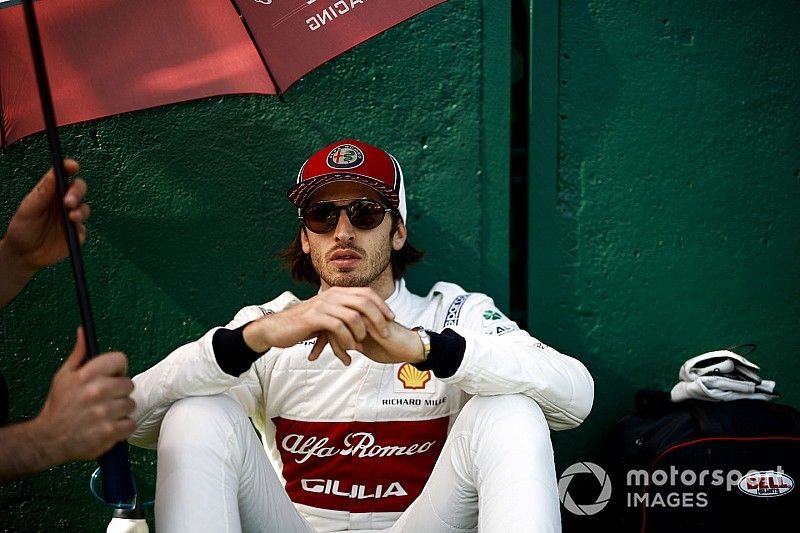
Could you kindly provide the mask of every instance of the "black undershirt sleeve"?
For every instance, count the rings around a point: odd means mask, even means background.
[[[428,331],[431,340],[430,349],[427,360],[423,363],[413,365],[421,371],[430,370],[440,379],[450,377],[455,374],[462,362],[466,348],[466,340],[455,332],[448,328],[439,333]]]
[[[221,370],[227,374],[238,377],[250,368],[253,363],[266,352],[255,352],[245,342],[243,336],[243,330],[247,324],[232,330],[224,328],[217,329],[212,338],[212,346],[217,363]]]
[[[243,330],[246,324],[233,330],[221,328],[216,331],[212,338],[212,345],[217,363],[221,370],[227,374],[237,377],[249,369],[252,364],[266,352],[257,352],[251,349],[245,342],[243,336]],[[431,348],[427,360],[423,363],[413,365],[420,370],[430,370],[439,378],[447,378],[455,374],[463,359],[466,347],[465,339],[448,328],[439,333],[428,331],[431,338]]]

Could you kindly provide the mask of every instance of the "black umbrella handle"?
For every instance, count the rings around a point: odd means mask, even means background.
[[[32,0],[23,0],[25,14],[34,65],[54,171],[56,175],[59,201],[65,226],[71,264],[76,287],[81,318],[89,357],[96,357],[99,352],[80,245],[75,224],[69,220],[68,212],[62,202],[69,186],[63,162],[63,158],[49,83],[46,70],[40,37]],[[127,503],[135,498],[135,488],[130,470],[127,448],[125,441],[118,443],[99,459],[103,478],[103,484],[106,500],[110,503]]]
[[[81,316],[89,358],[99,355],[94,322],[90,304],[83,260],[76,225],[69,220],[67,210],[63,203],[63,198],[68,189],[69,185],[63,162],[63,155],[55,118],[54,108],[44,61],[39,33],[31,0],[24,0],[24,5],[34,63],[48,141],[52,158],[52,163],[56,178],[59,201],[65,225],[71,264],[75,280]]]

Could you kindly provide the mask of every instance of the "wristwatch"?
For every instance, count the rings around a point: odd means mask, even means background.
[[[431,349],[431,340],[429,334],[422,326],[418,326],[411,329],[419,335],[423,346],[423,359],[422,363],[426,362]]]

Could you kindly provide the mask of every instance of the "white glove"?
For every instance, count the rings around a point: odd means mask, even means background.
[[[671,390],[671,398],[673,402],[695,399],[715,401],[726,401],[740,399],[749,399],[770,400],[778,395],[774,393],[775,381],[762,380],[758,374],[759,367],[744,357],[728,350],[719,350],[702,354],[687,360],[681,367],[679,373],[680,380]]]

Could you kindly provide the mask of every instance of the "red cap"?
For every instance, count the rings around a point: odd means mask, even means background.
[[[297,208],[302,208],[313,193],[323,186],[333,182],[350,181],[361,183],[374,189],[385,197],[390,206],[398,210],[405,221],[406,215],[406,205],[402,171],[398,162],[393,156],[382,149],[354,139],[346,139],[331,144],[313,154],[303,165],[298,173],[297,182],[287,193],[289,199]]]

